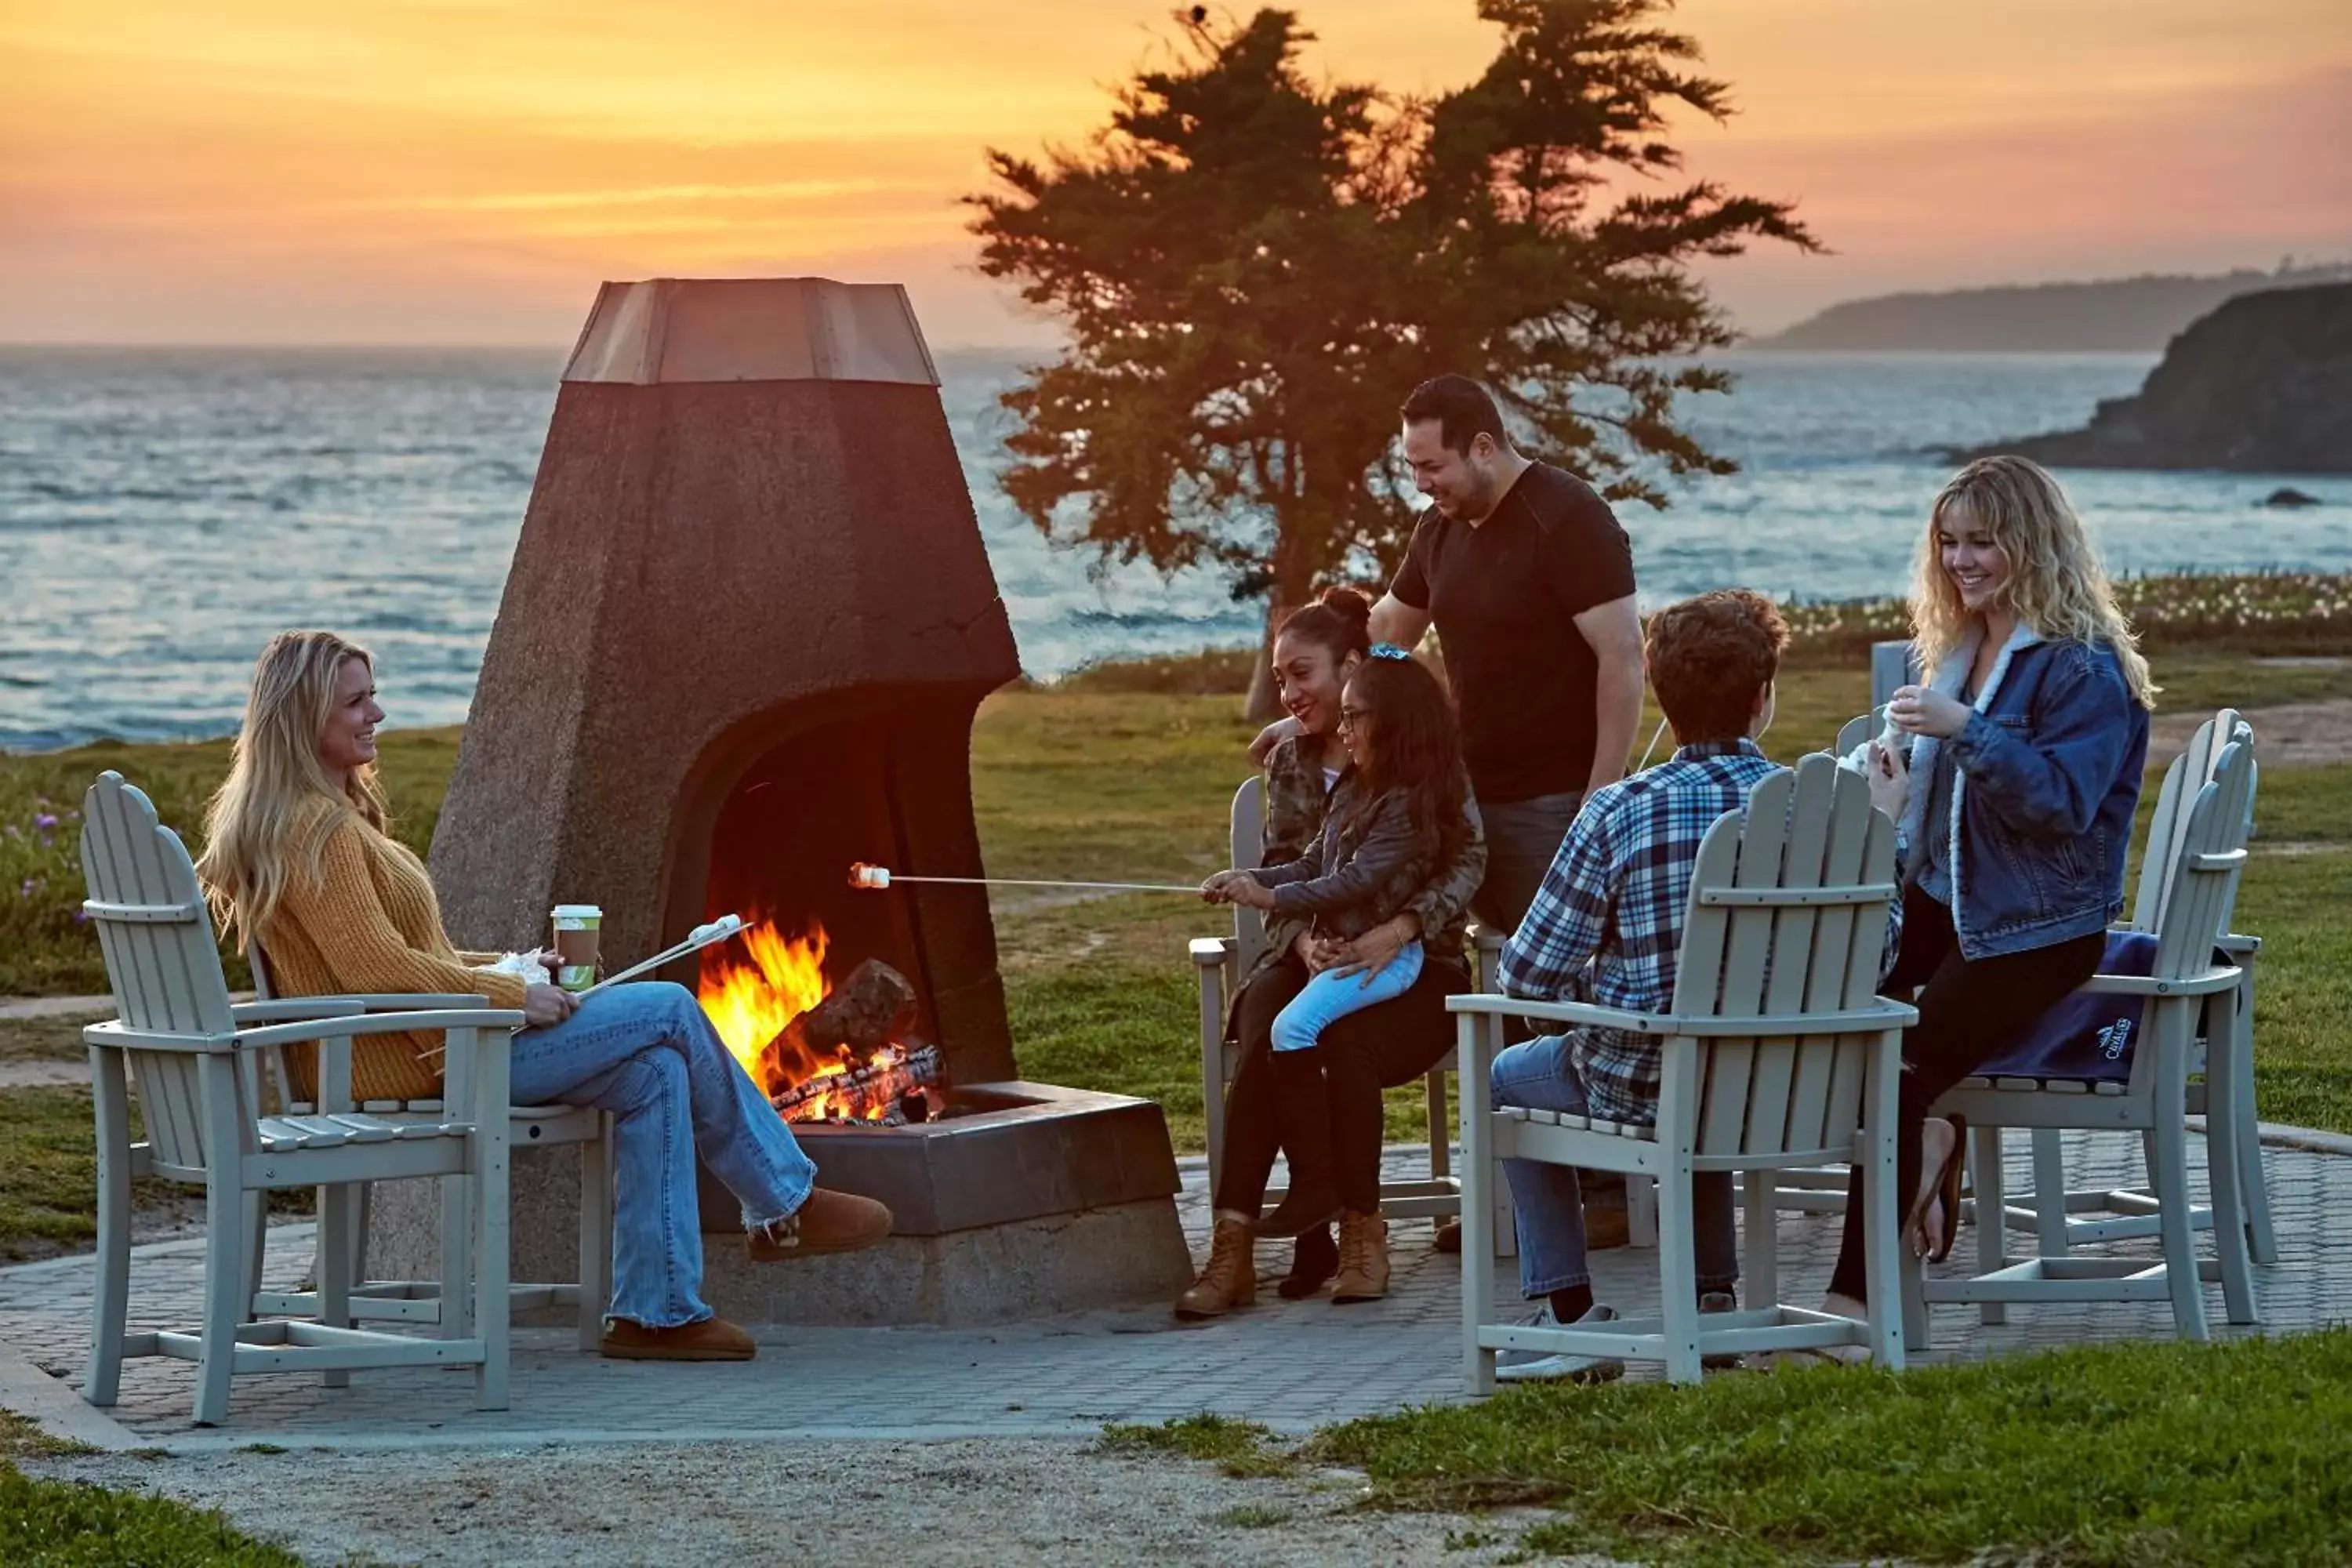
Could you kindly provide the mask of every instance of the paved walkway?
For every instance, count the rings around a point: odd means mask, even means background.
[[[609,1362],[574,1351],[571,1328],[525,1327],[515,1331],[511,1410],[485,1414],[469,1409],[470,1378],[434,1370],[361,1372],[341,1391],[299,1375],[238,1378],[229,1426],[212,1432],[189,1426],[193,1365],[153,1358],[126,1363],[117,1439],[188,1451],[265,1443],[352,1449],[435,1445],[740,1438],[941,1438],[963,1436],[1047,1436],[1094,1434],[1106,1421],[1154,1422],[1206,1409],[1294,1432],[1355,1416],[1459,1398],[1457,1260],[1432,1251],[1426,1221],[1396,1226],[1394,1294],[1381,1303],[1335,1309],[1325,1300],[1283,1303],[1266,1287],[1258,1308],[1206,1325],[1179,1326],[1161,1305],[991,1330],[774,1328],[760,1331],[761,1355],[751,1364],[693,1366]],[[2321,1265],[2352,1248],[2352,1157],[2276,1147],[2267,1151],[2283,1261],[2257,1273],[2261,1331],[2228,1328],[2216,1286],[2206,1289],[2216,1335],[2302,1330],[2352,1318],[2352,1267]],[[0,1360],[9,1346],[47,1372],[78,1377],[87,1342],[93,1265],[76,1257],[0,1269]],[[2164,1304],[2012,1308],[2010,1325],[1985,1329],[1967,1308],[1935,1309],[1933,1361],[2105,1340],[2169,1336]],[[130,1304],[132,1330],[190,1326],[203,1272],[202,1241],[171,1241],[137,1248]],[[1836,1247],[1835,1219],[1788,1215],[1778,1232],[1791,1301],[1816,1301]],[[1623,1310],[1655,1310],[1655,1252],[1622,1248],[1596,1256],[1597,1288]],[[2072,1184],[2116,1185],[2137,1157],[2137,1142],[2116,1135],[2069,1134]],[[272,1281],[292,1281],[309,1262],[311,1237],[307,1223],[272,1229],[267,1269]],[[1198,1256],[1207,1216],[1202,1173],[1188,1161],[1181,1208]],[[2012,1134],[2012,1192],[2028,1184],[2024,1138]],[[1388,1156],[1400,1174],[1425,1157],[1400,1148]],[[1284,1247],[1265,1247],[1259,1266],[1279,1273]],[[1965,1234],[1950,1271],[1974,1250]],[[2152,1240],[2114,1249],[2153,1255]]]

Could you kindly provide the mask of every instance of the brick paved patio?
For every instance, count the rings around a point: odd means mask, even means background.
[[[188,1450],[262,1443],[350,1448],[461,1443],[754,1437],[1045,1436],[1094,1433],[1106,1421],[1153,1422],[1205,1409],[1295,1432],[1349,1417],[1459,1398],[1457,1260],[1433,1252],[1426,1221],[1396,1226],[1394,1292],[1386,1302],[1335,1309],[1325,1300],[1282,1303],[1267,1287],[1257,1308],[1207,1325],[1178,1325],[1160,1304],[985,1331],[778,1328],[760,1331],[761,1355],[749,1365],[672,1365],[609,1362],[575,1351],[570,1327],[520,1327],[515,1333],[511,1410],[483,1414],[469,1409],[470,1378],[431,1370],[360,1373],[341,1391],[302,1374],[237,1379],[229,1426],[212,1432],[188,1425],[194,1366],[155,1358],[127,1363],[115,1419],[142,1443]],[[2352,1245],[2352,1157],[2274,1147],[2267,1150],[2283,1261],[2255,1273],[2263,1325],[2252,1331],[2224,1325],[2218,1286],[2206,1288],[2215,1334],[2297,1331],[2352,1318],[2352,1268],[2326,1263]],[[47,1371],[78,1376],[87,1341],[93,1266],[79,1257],[0,1269],[0,1341]],[[2160,1303],[2012,1309],[2009,1325],[1985,1329],[1970,1309],[1937,1309],[1933,1360],[2169,1333],[2168,1310]],[[201,1289],[201,1240],[158,1243],[136,1251],[130,1306],[132,1330],[188,1326]],[[1784,1275],[1793,1301],[1816,1300],[1837,1243],[1833,1218],[1787,1215],[1780,1221]],[[1596,1289],[1623,1310],[1655,1310],[1654,1253],[1623,1248],[1596,1256]],[[2115,1135],[2069,1134],[2068,1161],[2074,1184],[2116,1184],[2137,1155],[2136,1141]],[[271,1281],[291,1282],[309,1263],[311,1227],[295,1224],[272,1230],[267,1269]],[[1181,1208],[1198,1256],[1207,1217],[1203,1173],[1189,1161]],[[2011,1192],[2028,1184],[2024,1138],[2011,1136]],[[1388,1158],[1402,1173],[1417,1163],[1415,1151],[1392,1149]],[[1285,1247],[1265,1247],[1259,1266],[1279,1271]],[[2154,1255],[2152,1240],[2113,1249]],[[1974,1253],[1965,1236],[1949,1268]]]

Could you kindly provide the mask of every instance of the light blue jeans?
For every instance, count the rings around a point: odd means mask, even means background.
[[[1404,994],[1419,978],[1423,960],[1423,944],[1417,941],[1404,944],[1386,966],[1374,974],[1329,969],[1312,975],[1304,988],[1275,1016],[1270,1030],[1271,1048],[1277,1052],[1310,1049],[1316,1046],[1323,1030],[1337,1020]]]
[[[510,1094],[514,1102],[592,1105],[614,1113],[613,1292],[607,1315],[651,1327],[672,1327],[709,1318],[713,1311],[701,1299],[702,1252],[696,1153],[741,1202],[746,1229],[797,1211],[814,1186],[815,1167],[715,1031],[690,993],[673,983],[620,984],[584,998],[572,1018],[558,1026],[520,1030],[512,1042]]]
[[[1575,1169],[1534,1160],[1507,1159],[1503,1163],[1513,1198],[1524,1297],[1533,1300],[1591,1283],[1581,1191]],[[1570,1053],[1568,1036],[1550,1036],[1507,1047],[1495,1057],[1490,1085],[1490,1104],[1496,1110],[1514,1107],[1577,1114],[1588,1114],[1587,1090]],[[1702,1173],[1693,1176],[1696,1277],[1700,1291],[1732,1289],[1738,1279],[1733,1185],[1728,1173]]]

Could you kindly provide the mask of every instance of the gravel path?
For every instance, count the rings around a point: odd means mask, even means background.
[[[1092,1445],[1051,1440],[964,1440],[932,1443],[800,1443],[254,1453],[152,1459],[110,1455],[23,1462],[34,1473],[166,1494],[225,1511],[244,1531],[280,1541],[310,1561],[581,1567],[654,1562],[941,1565],[957,1568],[1021,1564],[1283,1565],[1442,1563],[1468,1567],[1502,1562],[1538,1511],[1476,1518],[1364,1511],[1361,1477],[1338,1470],[1284,1479],[1231,1479],[1203,1462],[1107,1454]]]

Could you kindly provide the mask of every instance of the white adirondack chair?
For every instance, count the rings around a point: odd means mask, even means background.
[[[581,1152],[578,1283],[510,1283],[510,1311],[572,1305],[578,1312],[577,1344],[583,1352],[598,1349],[610,1293],[610,1251],[613,1225],[610,1115],[592,1107],[554,1104],[510,1107],[509,1145],[527,1148],[577,1144]],[[370,1185],[355,1184],[318,1198],[321,1214],[331,1201],[348,1205],[341,1226],[351,1245],[346,1268],[352,1315],[360,1320],[438,1323],[442,1313],[439,1280],[370,1280],[365,1267]],[[437,1122],[446,1112],[443,1099],[373,1100],[353,1106],[348,1060],[321,1063],[316,1103],[296,1098],[281,1048],[272,1047],[263,1057],[279,1106],[289,1115],[356,1110],[398,1122]],[[487,1007],[488,998],[475,995],[384,994],[301,999],[352,1004],[369,1013],[444,1007]],[[251,1237],[255,1316],[313,1316],[319,1304],[316,1289],[270,1293],[258,1289],[261,1237]],[[457,1183],[443,1184],[441,1225],[461,1224],[468,1199]],[[255,943],[246,951],[259,996],[274,995],[266,953]]]
[[[2242,1208],[2242,1237],[2219,1237],[2217,1247],[2243,1247],[2253,1263],[2275,1264],[2277,1253],[2258,1128],[2252,1056],[2253,992],[2260,938],[2231,931],[2236,891],[2234,883],[2222,916],[2224,933],[2217,946],[2235,962],[2242,973],[2235,992],[2209,998],[2189,1049],[2189,1073],[2204,1077],[2187,1089],[2188,1111],[2206,1116],[2209,1177],[2221,1160],[2235,1161]],[[2065,1190],[2061,1134],[2038,1128],[2032,1135],[2034,1185],[2031,1205],[2007,1205],[2003,1215],[2010,1227],[2034,1232],[2042,1257],[2061,1256],[2069,1247],[2158,1234],[2160,1205],[2151,1190]],[[2234,739],[2253,750],[2252,730],[2236,710],[2224,709],[2198,729],[2182,754],[2168,765],[2151,821],[2128,930],[2157,932],[2177,883],[2178,867],[2172,849],[2202,785],[2214,777],[2222,751]],[[2219,1126],[2214,1123],[2215,1079],[2231,1076],[2234,1114]],[[2250,762],[2246,793],[2247,835],[2251,838],[2259,757]],[[2194,1228],[2214,1228],[2213,1207],[2198,1205],[2191,1215]],[[2084,1213],[2116,1217],[2074,1219]]]
[[[306,1000],[232,1005],[201,889],[186,850],[142,792],[108,771],[86,793],[81,857],[89,897],[83,909],[100,941],[119,1017],[84,1030],[93,1073],[98,1163],[99,1266],[92,1347],[83,1394],[95,1405],[114,1404],[124,1356],[164,1355],[198,1363],[194,1419],[212,1426],[226,1419],[231,1377],[239,1373],[320,1371],[335,1386],[353,1369],[440,1363],[475,1366],[478,1406],[502,1410],[508,1402],[508,1189],[506,1119],[472,1112],[506,1102],[509,1039],[522,1015],[483,1007],[364,1015],[359,1005]],[[425,1339],[352,1328],[341,1203],[324,1205],[316,1321],[247,1321],[254,1297],[246,1238],[268,1191],[410,1176],[461,1177],[474,1206],[444,1237],[444,1273],[454,1300],[472,1306],[444,1316],[442,1337]],[[353,1036],[420,1029],[446,1031],[451,1100],[445,1121],[397,1122],[362,1114],[261,1115],[258,1053],[295,1041],[318,1040],[322,1057],[347,1064]],[[206,1189],[206,1282],[199,1331],[127,1334],[130,1182],[149,1174]],[[149,1142],[134,1145],[129,1135],[126,1075],[136,1083]]]
[[[1580,1003],[1534,1003],[1491,995],[1457,996],[1465,1173],[1464,1337],[1465,1384],[1474,1394],[1493,1391],[1495,1352],[1508,1349],[1662,1360],[1672,1381],[1696,1381],[1704,1356],[1861,1343],[1888,1368],[1904,1364],[1897,1300],[1895,1131],[1901,1035],[1916,1012],[1874,994],[1894,882],[1893,825],[1869,806],[1865,782],[1817,755],[1758,784],[1744,812],[1725,814],[1706,835],[1696,864],[1670,1014],[1645,1015]],[[1658,1180],[1662,1312],[1601,1330],[1540,1329],[1486,1321],[1495,1278],[1482,1186],[1501,1157],[1528,1158]],[[1660,1037],[1663,1070],[1657,1121],[1648,1128],[1526,1109],[1488,1110],[1492,1064],[1508,1016],[1621,1028]],[[1867,1323],[1781,1304],[1770,1173],[1833,1161],[1864,1165],[1872,1311]],[[1772,1304],[1702,1319],[1696,1306],[1692,1176],[1709,1172],[1747,1172],[1743,1272],[1747,1299]]]
[[[1242,980],[1265,949],[1267,938],[1261,912],[1235,904],[1234,936],[1192,939],[1188,951],[1198,978],[1203,1102],[1210,1171],[1220,1168],[1224,1135],[1226,1089],[1238,1065],[1238,1050],[1226,1041],[1226,1020]],[[1389,1219],[1451,1216],[1458,1213],[1460,1183],[1452,1171],[1445,1074],[1454,1065],[1450,1053],[1427,1074],[1426,1088],[1430,1132],[1430,1173],[1427,1179],[1381,1183],[1381,1214]],[[1229,865],[1253,868],[1261,863],[1264,815],[1264,779],[1253,774],[1235,791],[1230,820]],[[1265,1200],[1269,1210],[1286,1196],[1286,1188],[1270,1186]]]
[[[1992,1322],[2015,1302],[2168,1300],[2179,1335],[2201,1342],[2208,1334],[2187,1180],[2186,1100],[2192,1049],[2209,999],[2232,997],[2242,978],[2240,967],[2213,962],[2242,869],[2253,761],[2251,743],[2235,740],[2225,745],[2198,788],[2157,872],[2164,881],[2157,954],[2149,976],[2095,975],[2084,991],[2148,999],[2128,1079],[2121,1085],[2022,1079],[1967,1079],[1938,1100],[1936,1112],[1964,1115],[1970,1125],[1978,1215],[2004,1213],[1999,1140],[2001,1128],[2137,1131],[2145,1134],[2164,1260],[2006,1254],[2006,1225],[1978,1224],[1979,1275],[1965,1279],[1922,1281],[1915,1260],[1905,1251],[1906,1333],[1915,1346],[1927,1343],[1927,1303],[1977,1303]],[[2244,1247],[2222,1240],[2217,1268],[2233,1321],[2252,1321],[2252,1296]],[[2241,1215],[2240,1166],[2231,1145],[2211,1160],[2216,1213]],[[2209,1083],[2209,1130],[2235,1126],[2240,1077],[2225,1070]],[[2216,1236],[2243,1238],[2242,1229],[2221,1225]]]

